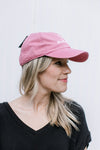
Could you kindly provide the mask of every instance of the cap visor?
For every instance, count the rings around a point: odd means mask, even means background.
[[[45,55],[47,56],[57,58],[68,58],[73,61],[79,62],[83,62],[87,60],[89,56],[88,52],[80,50],[70,48],[64,47],[66,48],[62,48],[54,50],[48,51],[50,52]]]

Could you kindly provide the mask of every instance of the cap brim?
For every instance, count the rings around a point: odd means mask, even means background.
[[[85,51],[81,50],[74,49],[66,47],[64,48],[62,48],[54,50],[48,51],[50,52],[45,55],[47,56],[57,58],[67,58],[71,60],[71,61],[82,62],[86,61],[88,59],[89,55],[89,53]]]

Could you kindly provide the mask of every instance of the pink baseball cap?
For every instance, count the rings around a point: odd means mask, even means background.
[[[88,52],[81,50],[74,49],[70,47],[68,43],[57,33],[49,32],[39,32],[37,33],[32,33],[24,39],[24,41],[20,44],[21,50],[19,58],[19,62],[21,66],[32,60],[42,56],[47,56],[55,58],[67,58],[71,60],[71,61],[82,62],[83,62],[87,60],[89,55]]]

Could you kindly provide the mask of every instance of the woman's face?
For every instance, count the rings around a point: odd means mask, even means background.
[[[68,59],[63,59],[53,58],[52,62],[51,63],[47,69],[43,72],[38,75],[39,82],[39,86],[41,86],[41,87],[49,92],[53,91],[54,92],[63,92],[67,90],[67,86],[68,78],[68,74],[71,73],[70,67],[69,69],[67,62],[68,64]],[[67,80],[62,80],[60,79],[64,79],[65,77]]]

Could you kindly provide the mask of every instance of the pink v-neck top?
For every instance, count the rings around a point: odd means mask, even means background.
[[[34,130],[23,122],[15,113],[10,106],[8,102],[3,102],[1,103],[0,104],[0,150],[84,150],[84,148],[89,146],[89,142],[91,141],[91,135],[87,125],[85,116],[84,111],[82,107],[77,107],[80,106],[80,105],[75,102],[71,105],[71,109],[75,115],[77,115],[80,121],[81,121],[81,125],[78,125],[78,126],[80,130],[78,133],[72,126],[72,134],[71,138],[68,137],[65,131],[62,127],[57,127],[56,125],[52,126],[51,127],[50,123],[47,124],[43,127],[36,131]]]

